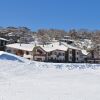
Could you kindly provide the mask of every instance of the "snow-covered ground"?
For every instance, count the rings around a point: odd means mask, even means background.
[[[87,64],[60,64],[36,62],[29,62],[29,61],[13,55],[11,55],[18,58],[16,59],[19,59],[23,62],[21,62],[18,60],[6,59],[1,59],[0,62],[0,100],[100,100],[100,65],[94,64],[95,65]],[[5,58],[9,55],[10,57],[10,55],[5,54]]]

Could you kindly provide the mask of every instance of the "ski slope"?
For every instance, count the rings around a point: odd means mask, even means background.
[[[19,60],[5,59],[0,58],[0,100],[100,100],[100,65],[98,64],[90,65],[92,64],[60,64],[36,62],[31,62],[29,61],[14,55],[11,55],[22,61],[20,62]],[[6,59],[6,54],[5,57]]]

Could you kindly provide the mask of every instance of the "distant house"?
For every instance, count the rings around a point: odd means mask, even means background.
[[[40,59],[41,61],[54,62],[64,62],[65,60],[65,52],[67,49],[65,46],[61,45],[60,46],[58,42],[57,42],[55,43],[54,43],[46,45],[40,45],[36,47],[35,46],[34,53],[34,58],[35,60]]]
[[[33,60],[33,50],[35,45],[33,44],[26,44],[14,43],[15,44],[10,44],[6,45],[6,50],[4,51],[15,54],[19,56],[25,57],[25,58]]]
[[[71,44],[75,42],[73,39],[72,40],[70,36],[63,36],[65,37],[59,40],[61,42],[66,42],[67,44]]]
[[[77,48],[68,44],[59,42],[54,42],[54,43],[43,45],[37,45],[37,46],[33,44],[20,44],[18,43],[6,45],[6,51],[26,58],[37,61],[54,62],[58,62],[65,63],[63,62],[70,63],[76,63],[85,62],[85,60],[87,53],[85,50],[81,50],[80,48]]]
[[[42,61],[53,62],[59,62],[74,63],[85,62],[85,58],[86,58],[88,53],[84,50],[82,50],[80,49],[67,44],[62,44],[59,42],[55,42],[57,43],[53,43],[48,45],[42,45],[35,47],[34,51],[34,55],[32,56],[34,56],[34,60],[35,60],[39,61],[38,60]]]
[[[3,38],[0,38],[0,51],[4,51],[5,49],[5,45],[7,44],[8,40]]]

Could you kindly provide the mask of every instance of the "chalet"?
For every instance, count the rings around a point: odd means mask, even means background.
[[[74,63],[85,62],[85,58],[88,57],[85,55],[89,54],[84,50],[82,50],[78,48],[72,46],[65,43],[66,44],[59,43],[61,42],[55,42],[57,43],[53,43],[48,45],[42,45],[35,47],[34,51],[34,55],[32,56],[34,56],[34,60],[44,61],[51,62],[59,62]]]
[[[36,60],[40,59],[41,61],[54,62],[64,62],[65,60],[65,52],[67,49],[68,48],[62,45],[59,45],[58,41],[57,43],[54,43],[46,45],[40,45],[36,47],[35,47],[34,51],[34,55],[33,55],[35,60]]]
[[[6,45],[6,52],[9,52],[23,57],[33,60],[37,61],[50,62],[58,62],[65,63],[63,62],[70,63],[77,63],[84,62],[85,57],[86,59],[87,52],[84,50],[79,49],[81,48],[77,48],[68,44],[59,42],[54,42],[54,43],[43,45],[37,45],[37,46],[33,44],[20,44],[18,43]]]
[[[36,61],[46,61],[46,57],[47,55],[46,51],[39,46],[35,46],[37,47],[34,47],[33,52],[33,59]]]
[[[22,57],[26,57],[25,58],[33,60],[33,49],[35,45],[33,44],[26,44],[14,43],[15,44],[10,44],[6,45],[6,50],[4,51],[15,54]]]

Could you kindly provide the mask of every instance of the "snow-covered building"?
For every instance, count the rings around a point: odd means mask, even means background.
[[[70,38],[72,37],[68,36],[64,36],[63,38],[58,41],[63,42],[64,42],[68,44],[71,44],[75,42],[76,41]]]
[[[6,51],[26,58],[38,61],[54,62],[60,62],[73,63],[84,62],[85,57],[86,59],[87,52],[85,50],[81,50],[80,48],[75,47],[68,44],[59,42],[57,42],[53,43],[44,45],[26,44],[21,44],[17,43],[13,44],[10,44],[6,46]]]
[[[24,57],[28,59],[34,60],[33,59],[33,50],[35,46],[34,44],[26,44],[14,43],[15,44],[10,44],[6,45],[6,50],[4,51],[11,53]]]
[[[33,59],[36,61],[46,61],[46,55],[47,55],[46,51],[43,50],[40,46],[36,46],[33,51]]]
[[[66,44],[59,42],[55,42],[57,43],[53,43],[48,45],[42,45],[35,47],[34,51],[34,55],[33,55],[35,60],[43,61],[52,62],[68,62],[73,63],[77,62],[75,63],[81,62],[85,62],[84,59],[85,59],[87,54],[89,54],[84,50],[79,49],[81,48],[77,48],[73,46],[69,45],[65,43]]]
[[[65,60],[65,52],[67,49],[68,48],[63,45],[60,45],[59,42],[55,42],[57,43],[54,43],[46,45],[40,45],[36,47],[35,46],[34,53],[34,59],[37,60],[45,61],[50,62],[64,62]]]

